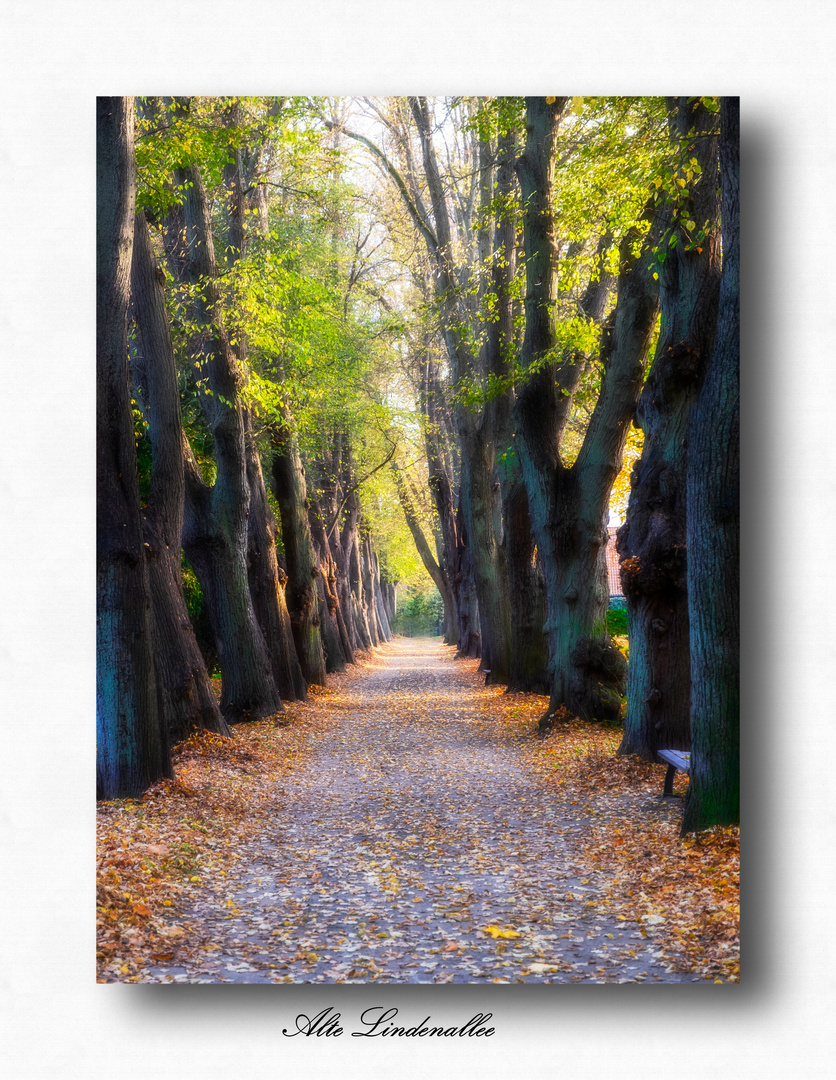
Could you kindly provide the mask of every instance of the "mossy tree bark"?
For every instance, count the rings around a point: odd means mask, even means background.
[[[284,591],[283,573],[279,567],[276,552],[276,522],[268,501],[257,441],[253,408],[242,407],[249,500],[247,519],[247,558],[248,578],[253,605],[269,656],[274,681],[281,698],[305,700],[307,687],[296,651],[295,642]],[[227,237],[227,264],[230,269],[248,254],[249,238],[245,223],[249,208],[247,194],[251,187],[251,170],[260,157],[237,145],[225,170]],[[245,334],[239,333],[235,351],[239,365],[245,365],[249,353]],[[236,100],[228,110],[228,121],[233,128],[241,122],[241,106]],[[269,228],[266,202],[260,208],[258,223],[262,230]],[[250,172],[245,165],[245,159],[250,163]]]
[[[307,684],[298,657],[285,592],[287,576],[278,563],[276,548],[276,521],[267,499],[264,478],[251,415],[248,409],[244,415],[247,477],[250,496],[247,524],[247,559],[249,587],[257,619],[265,639],[275,683],[281,697],[286,700],[306,700]]]
[[[687,484],[688,591],[691,651],[691,719],[692,741],[691,774],[682,828],[683,832],[739,822],[740,806],[739,747],[739,477],[739,320],[739,98],[722,98],[720,108],[721,131],[720,148],[723,259],[717,331],[703,386],[689,418]]]
[[[696,160],[700,171],[690,182],[689,196],[667,211],[673,216],[660,244],[666,260],[658,269],[661,301],[661,326],[655,356],[636,411],[636,423],[646,436],[641,458],[634,467],[626,519],[617,536],[622,582],[627,603],[630,650],[625,728],[620,753],[633,753],[652,761],[659,748],[690,749],[690,695],[689,624],[686,579],[686,471],[688,419],[710,354],[716,322],[720,271],[719,194],[717,182],[718,143],[716,118],[698,100],[671,99],[670,133],[674,147],[683,149],[685,161]],[[687,221],[706,225],[706,237],[700,245],[690,243]]]
[[[97,234],[96,240],[97,302],[96,354],[97,490],[97,766],[97,799],[137,797],[155,780],[173,776],[165,731],[166,717],[155,668],[153,615],[141,522],[133,423],[129,393],[127,323],[135,205],[134,104],[131,97],[99,97],[96,104]]]
[[[625,683],[625,662],[606,631],[608,598],[605,557],[607,512],[610,490],[620,468],[627,429],[638,396],[658,308],[650,267],[651,239],[645,240],[639,260],[632,254],[639,233],[627,235],[621,246],[617,302],[611,326],[602,341],[603,376],[599,396],[578,457],[570,468],[561,460],[561,440],[584,365],[573,356],[558,362],[554,358],[558,259],[552,206],[556,133],[568,99],[526,98],[526,148],[516,164],[523,195],[526,268],[525,332],[520,361],[529,374],[517,393],[515,443],[525,481],[532,524],[546,587],[548,617],[545,626],[549,647],[550,705],[541,722],[546,725],[561,704],[583,719],[616,720],[620,715],[620,699]]]
[[[164,276],[157,266],[144,213],[135,216],[131,281],[133,314],[138,334],[132,367],[136,396],[148,425],[152,456],[150,491],[143,513],[143,531],[156,629],[157,673],[165,702],[169,738],[174,742],[184,739],[194,730],[204,729],[228,736],[230,731],[220,712],[186,606],[182,580],[181,559],[185,486],[182,427],[178,381],[163,288]]]
[[[206,484],[192,455],[187,455],[184,548],[203,589],[217,645],[222,675],[221,709],[229,723],[273,715],[283,708],[273,676],[269,653],[250,595],[247,561],[249,491],[243,407],[239,394],[243,375],[222,323],[213,236],[205,187],[197,166],[178,169],[178,182],[184,186],[184,219],[187,250],[186,278],[194,293],[192,315],[195,325],[189,351],[202,385],[200,399],[205,419],[213,437],[217,475],[213,485]]]
[[[284,412],[272,426],[272,473],[274,490],[280,509],[283,542],[288,576],[286,596],[293,635],[303,674],[308,683],[324,686],[326,672],[321,633],[316,581],[319,571],[318,560],[311,536],[308,514],[309,506],[305,476],[296,438],[292,430],[289,416]]]

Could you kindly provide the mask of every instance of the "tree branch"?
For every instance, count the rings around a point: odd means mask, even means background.
[[[325,531],[326,538],[330,540],[331,535],[348,500],[351,495],[355,491],[375,473],[385,466],[393,457],[397,449],[398,444],[396,442],[387,456],[383,461],[372,469],[364,476],[353,484],[345,493],[330,523]]]
[[[393,179],[410,214],[416,226],[425,238],[433,251],[437,250],[438,244],[435,234],[409,194],[404,179],[382,150],[366,137],[351,131],[332,121],[322,120],[326,127],[330,130],[336,130],[366,146],[380,161],[387,172]]]

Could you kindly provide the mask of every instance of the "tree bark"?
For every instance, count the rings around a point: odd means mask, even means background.
[[[211,488],[205,485],[193,457],[186,460],[186,510],[184,524],[184,548],[203,589],[218,647],[222,678],[221,710],[229,723],[275,715],[283,707],[273,679],[269,654],[250,596],[247,568],[247,521],[250,493],[247,481],[243,411],[239,396],[242,374],[221,322],[214,247],[206,193],[199,170],[193,166],[178,171],[178,181],[185,186],[184,216],[188,250],[187,277],[195,292],[192,316],[197,326],[189,348],[203,386],[199,400],[214,440],[217,479]]]
[[[185,487],[183,456],[183,436],[176,368],[161,280],[144,214],[135,216],[131,279],[133,312],[137,330],[137,348],[133,365],[133,375],[139,401],[148,424],[152,453],[151,491],[143,513],[143,532],[156,630],[156,668],[165,704],[169,738],[173,743],[182,740],[195,730],[203,729],[227,736],[230,732],[220,712],[187,609],[182,582],[181,557]]]
[[[512,446],[506,452],[500,467],[505,550],[511,610],[511,662],[507,691],[550,694],[551,684],[548,663],[548,645],[545,629],[547,610],[545,584],[536,551],[526,489],[518,455]]]
[[[330,536],[331,549],[336,567],[337,581],[336,585],[342,614],[349,637],[352,651],[363,649],[363,641],[357,621],[350,569],[353,550],[359,542],[359,530],[361,510],[351,447],[347,439],[343,439],[342,446],[340,482],[343,520],[341,527],[339,520],[340,513],[336,509],[332,511]]]
[[[324,514],[318,500],[310,499],[309,519],[311,534],[318,557],[319,574],[316,579],[320,624],[327,673],[344,671],[346,662],[352,662],[346,654],[346,649],[338,619],[339,600],[334,590],[336,579],[330,548],[326,535]]]
[[[507,683],[510,666],[510,611],[504,562],[493,527],[495,489],[493,483],[494,447],[489,425],[480,422],[460,398],[453,410],[462,459],[461,506],[471,550],[471,565],[479,609],[482,666],[488,673],[487,682]],[[467,314],[458,305],[458,277],[453,260],[451,225],[432,141],[429,112],[425,98],[410,98],[410,104],[421,141],[424,167],[435,222],[437,245],[429,249],[436,262],[436,289],[454,385],[460,391],[473,370],[473,357],[462,333],[462,323]]]
[[[173,776],[165,731],[164,704],[159,690],[154,661],[154,623],[142,535],[134,437],[129,391],[127,325],[135,201],[134,106],[132,97],[98,97],[97,102],[97,334],[97,799],[137,797],[156,779]]]
[[[434,558],[419,521],[412,497],[405,478],[396,465],[393,469],[402,510],[417,550],[424,566],[441,595],[444,608],[444,624],[447,636],[455,625],[455,611],[452,591],[447,577]],[[450,644],[450,636],[444,637]]]
[[[552,206],[556,133],[567,99],[526,98],[527,140],[517,166],[523,194],[526,267],[525,333],[520,362],[528,374],[516,395],[516,445],[525,482],[532,524],[546,586],[547,606],[546,632],[549,646],[550,703],[540,725],[548,724],[559,706],[565,706],[583,719],[618,721],[627,665],[605,630],[608,599],[605,562],[607,506],[611,487],[620,468],[627,429],[639,392],[659,303],[651,281],[649,240],[637,261],[632,253],[638,233],[627,234],[622,244],[617,303],[611,328],[602,340],[601,357],[604,372],[598,399],[579,455],[571,468],[562,464],[560,443],[584,366],[574,356],[557,363],[549,356],[556,343],[555,317],[558,261]]]
[[[444,640],[449,644],[456,644],[461,655],[470,655],[466,641],[462,635],[463,627],[460,621],[463,593],[467,587],[461,572],[463,548],[457,524],[452,492],[453,486],[444,445],[445,429],[444,414],[446,407],[439,381],[436,362],[431,354],[429,347],[425,345],[421,356],[421,387],[418,397],[423,416],[423,423],[428,469],[428,485],[438,519],[441,538],[441,549],[439,553],[439,570],[446,578],[449,588],[449,610],[445,599],[445,623]]]
[[[274,681],[283,700],[306,700],[307,686],[298,658],[284,588],[287,576],[278,564],[276,552],[276,522],[267,498],[259,453],[252,428],[252,419],[247,410],[244,415],[247,462],[247,477],[250,494],[247,537],[247,559],[249,587],[256,616],[264,637],[270,659]]]
[[[377,615],[380,634],[383,641],[388,643],[392,638],[392,633],[387,614],[383,593],[380,574],[380,561],[370,531],[368,535],[369,553],[372,569],[372,579],[375,609]]]
[[[350,468],[347,436],[341,432],[334,432],[318,466],[318,498],[312,505],[311,527],[320,555],[320,566],[323,577],[322,584],[327,598],[329,612],[335,628],[344,662],[352,664],[354,647],[340,599],[340,565],[342,561],[342,552],[340,548],[339,519],[343,503],[341,488],[341,482],[346,466]]]
[[[469,541],[462,510],[460,505],[456,515],[457,551],[458,570],[452,582],[457,591],[458,630],[457,635],[458,646],[457,655],[468,658],[477,658],[482,655],[480,614],[474,580],[472,561],[473,553]]]
[[[377,648],[384,640],[379,620],[375,594],[374,579],[374,567],[369,534],[361,528],[361,539],[360,543],[361,561],[361,573],[363,584],[364,605],[366,612],[372,643]]]
[[[622,581],[627,604],[630,651],[625,729],[619,753],[633,753],[653,761],[658,748],[690,749],[690,692],[689,627],[686,579],[686,438],[688,419],[710,352],[716,319],[720,268],[719,205],[716,175],[718,146],[714,118],[698,101],[690,105],[681,97],[670,122],[672,139],[677,147],[693,128],[698,136],[687,146],[687,157],[699,161],[701,176],[691,183],[689,197],[679,206],[659,248],[667,255],[659,270],[662,320],[656,354],[636,412],[636,423],[646,434],[641,459],[634,467],[626,521],[616,534]],[[687,220],[709,224],[701,249],[688,250]]]
[[[284,591],[284,574],[278,566],[275,541],[276,523],[268,502],[259,453],[254,434],[252,409],[242,408],[245,441],[246,471],[249,499],[247,515],[247,557],[248,577],[254,610],[265,641],[275,685],[282,698],[304,700],[307,696],[307,687],[298,658]],[[244,223],[247,207],[244,153],[240,145],[233,149],[233,159],[225,168],[227,227],[227,265],[232,269],[247,253],[248,239]],[[245,365],[248,349],[245,335],[241,332],[235,351],[240,364]],[[241,104],[236,100],[229,109],[229,121],[233,127],[241,123]]]
[[[274,490],[280,509],[283,542],[288,576],[286,595],[294,641],[303,674],[308,683],[324,686],[326,671],[322,641],[316,579],[320,571],[312,539],[308,516],[309,507],[305,477],[296,439],[290,428],[289,418],[285,413],[272,428],[273,449],[272,470]]]
[[[723,261],[716,340],[700,394],[689,418],[687,485],[688,590],[691,650],[691,716],[692,746],[691,773],[682,828],[683,833],[712,826],[738,823],[740,810],[739,743],[739,485],[740,459],[739,436],[739,98],[722,98],[720,111]]]

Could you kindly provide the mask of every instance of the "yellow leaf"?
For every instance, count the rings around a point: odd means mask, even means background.
[[[503,930],[494,924],[483,928],[483,931],[490,934],[495,939],[501,938],[508,939],[518,938],[522,936],[521,933],[514,930]]]
[[[547,104],[552,104],[555,102],[556,98],[555,96],[547,96],[545,100]]]

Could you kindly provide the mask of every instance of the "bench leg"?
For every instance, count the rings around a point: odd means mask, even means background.
[[[664,785],[664,795],[669,796],[673,796],[673,782],[676,771],[675,766],[669,765],[667,769]]]

